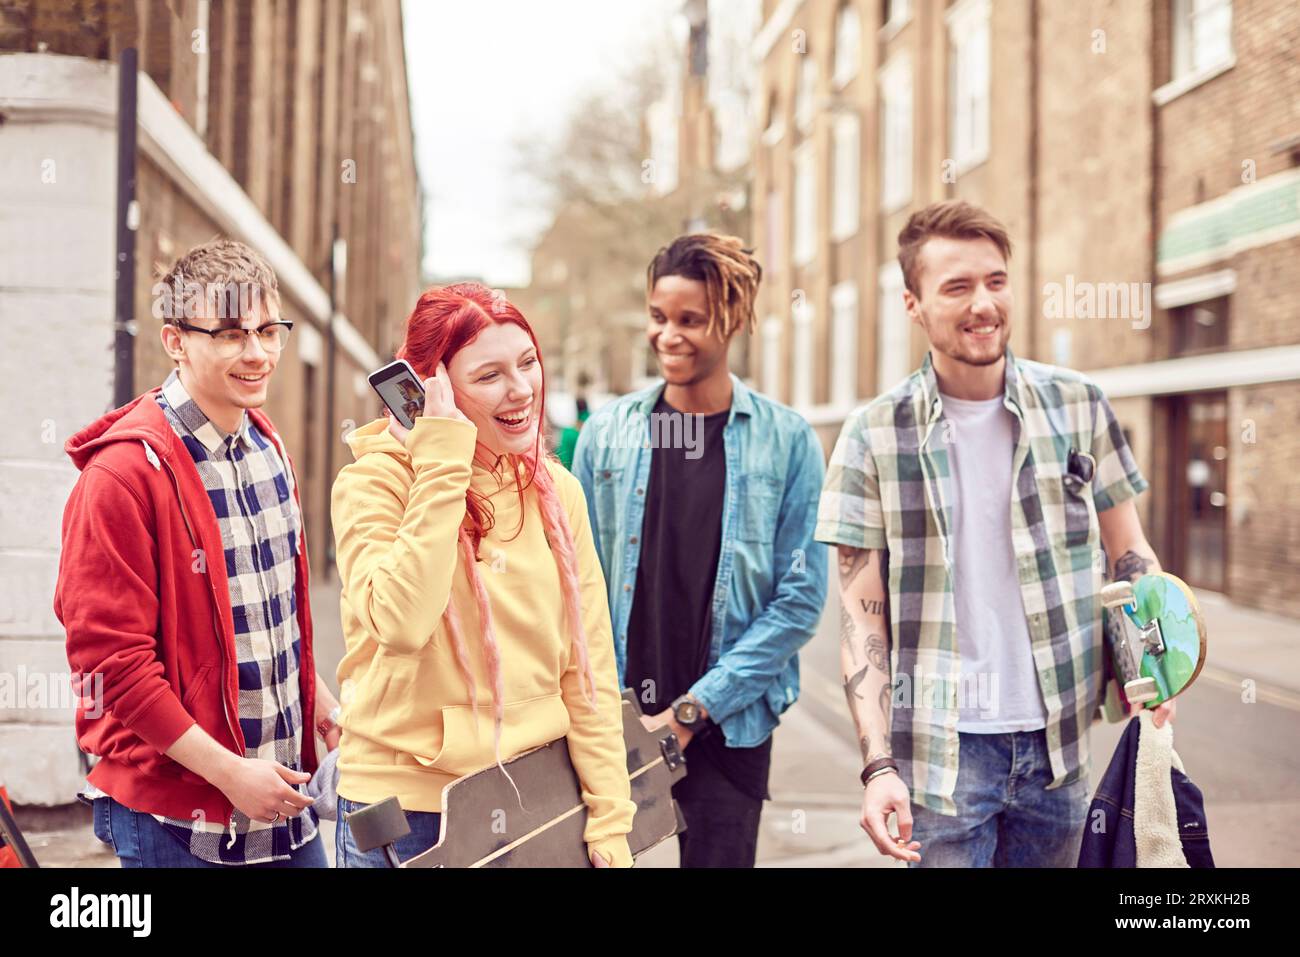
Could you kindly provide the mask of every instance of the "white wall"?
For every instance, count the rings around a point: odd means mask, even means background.
[[[55,804],[71,801],[81,780],[72,725],[68,673],[63,630],[52,609],[63,504],[78,474],[62,449],[68,438],[111,405],[115,167],[115,76],[108,64],[76,58],[0,56],[0,176],[0,388],[4,439],[0,446],[0,778],[16,803]],[[47,90],[59,88],[58,101],[48,99]]]

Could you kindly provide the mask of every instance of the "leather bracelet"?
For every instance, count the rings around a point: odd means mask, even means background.
[[[867,776],[866,781],[867,784],[875,778],[889,773],[900,774],[897,770],[891,767],[886,767],[879,769]]]
[[[869,779],[879,771],[886,769],[891,769],[898,773],[899,769],[898,764],[892,756],[887,756],[879,758],[868,763],[861,773],[860,778],[865,788]]]

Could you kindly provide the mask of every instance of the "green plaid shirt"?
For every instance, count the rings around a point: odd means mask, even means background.
[[[956,814],[953,796],[958,772],[957,693],[960,671],[952,571],[953,482],[947,445],[957,440],[951,421],[944,416],[937,382],[928,353],[922,367],[897,387],[855,411],[844,424],[830,460],[820,503],[815,538],[826,543],[887,551],[893,697],[890,745],[915,802],[942,814]],[[1105,666],[1099,595],[1107,562],[1102,552],[1097,514],[1138,494],[1147,488],[1108,402],[1097,386],[1078,373],[1014,357],[1008,349],[1004,404],[1014,416],[1013,492],[1009,518],[1021,592],[1041,694],[1047,714],[1046,735],[1055,788],[1078,780],[1088,772],[1088,728],[1100,710]],[[1070,450],[1091,454],[1096,466],[1090,488],[1065,481]],[[1107,707],[1107,718],[1122,718]]]

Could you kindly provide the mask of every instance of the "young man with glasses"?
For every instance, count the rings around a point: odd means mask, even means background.
[[[301,789],[317,766],[314,732],[320,732],[331,750],[338,745],[337,703],[314,669],[305,542],[293,469],[273,424],[259,409],[293,324],[281,319],[277,281],[267,262],[244,244],[219,239],[196,248],[178,260],[155,291],[162,316],[161,344],[176,366],[162,386],[109,413],[71,438],[65,447],[82,473],[66,503],[55,611],[66,630],[69,663],[83,685],[76,723],[81,748],[100,757],[80,797],[94,805],[95,835],[113,847],[124,867],[327,866],[310,800]]]

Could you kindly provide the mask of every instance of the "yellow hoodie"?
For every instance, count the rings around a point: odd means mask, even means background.
[[[332,517],[342,586],[341,612],[347,651],[338,668],[342,705],[339,795],[365,804],[396,796],[405,811],[442,812],[442,789],[454,779],[494,765],[492,691],[480,638],[478,610],[456,541],[469,485],[491,496],[496,523],[479,545],[479,576],[487,590],[500,652],[504,705],[501,747],[502,761],[565,735],[587,807],[585,841],[615,866],[632,865],[627,839],[633,817],[607,595],[580,483],[559,465],[546,461],[573,533],[579,571],[582,612],[599,712],[589,704],[564,612],[558,566],[547,543],[535,487],[525,491],[526,518],[520,531],[519,495],[507,473],[505,489],[489,471],[472,462],[477,430],[471,423],[451,418],[418,417],[404,445],[387,430],[387,419],[376,419],[347,436],[356,460],[341,470],[332,490]],[[477,721],[443,618],[449,598],[456,604],[477,689]]]

